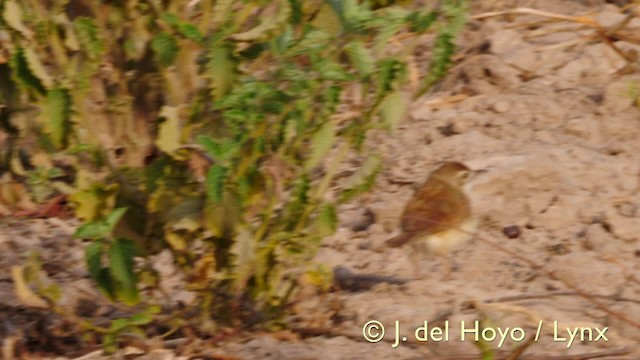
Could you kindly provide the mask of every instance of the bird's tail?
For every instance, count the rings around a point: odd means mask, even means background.
[[[407,243],[411,239],[411,235],[406,233],[403,233],[386,241],[386,245],[390,247],[398,247],[403,245]]]

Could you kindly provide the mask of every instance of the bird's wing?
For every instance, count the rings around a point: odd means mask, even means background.
[[[456,188],[445,182],[437,179],[429,179],[426,183],[419,188],[405,208],[401,222],[404,232],[412,235],[427,235],[437,233],[458,225],[470,217],[470,204],[468,199],[461,189]]]

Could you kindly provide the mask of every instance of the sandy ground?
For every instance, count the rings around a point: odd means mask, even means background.
[[[531,339],[525,359],[552,359],[567,355],[604,354],[603,359],[640,359],[640,200],[638,196],[640,161],[640,110],[633,98],[640,96],[640,76],[637,71],[627,71],[625,60],[600,40],[586,40],[592,32],[568,23],[540,22],[540,16],[516,16],[471,21],[459,41],[463,58],[436,90],[413,104],[409,116],[391,137],[385,133],[370,134],[370,147],[384,155],[384,169],[372,193],[340,209],[341,228],[324,242],[316,261],[333,266],[343,266],[354,272],[408,278],[414,274],[405,249],[386,249],[383,243],[397,232],[399,217],[413,190],[411,183],[420,183],[439,160],[458,160],[479,171],[468,189],[481,228],[473,241],[451,256],[456,268],[450,279],[443,280],[442,259],[425,258],[425,278],[400,285],[381,284],[360,292],[342,291],[320,294],[302,291],[292,322],[304,328],[331,329],[326,335],[293,340],[261,335],[247,342],[227,344],[214,352],[246,359],[480,359],[481,347],[474,340],[473,327],[479,319],[487,341],[482,345],[504,356]],[[474,3],[473,14],[521,5],[565,14],[596,13],[601,24],[614,25],[624,17],[615,6],[601,1],[540,1],[491,1]],[[374,344],[364,340],[363,325],[374,320],[387,329],[383,340]],[[448,339],[440,339],[437,329],[427,341],[416,341],[414,331],[427,320],[430,329],[448,327]],[[0,245],[6,246],[12,237],[40,231],[35,221],[30,228],[5,232]],[[36,237],[43,243],[57,232],[69,235],[71,228],[54,220],[48,220],[55,231]],[[503,234],[504,226],[517,225],[521,235],[512,239]],[[375,220],[364,230],[355,227],[368,212]],[[10,291],[8,277],[0,279],[1,292]],[[399,325],[400,345],[394,348],[396,321]],[[629,25],[640,33],[640,17]],[[633,48],[632,44],[617,42],[624,51]],[[16,262],[5,258],[0,264],[3,268]],[[81,264],[83,259],[63,259],[68,263]],[[572,343],[569,331],[579,331]],[[462,341],[461,328],[469,329]]]
[[[384,249],[384,241],[396,233],[400,213],[413,191],[409,183],[420,183],[439,160],[459,160],[480,171],[468,190],[481,225],[476,239],[453,256],[457,269],[451,279],[443,280],[441,259],[426,260],[427,277],[401,285],[379,285],[368,291],[335,293],[304,300],[298,308],[300,322],[331,329],[344,337],[314,338],[295,344],[263,338],[229,349],[239,354],[260,354],[259,358],[340,359],[480,358],[480,350],[471,331],[461,340],[461,325],[468,329],[475,320],[485,319],[487,341],[494,331],[508,332],[502,345],[499,334],[487,345],[507,353],[541,332],[524,354],[543,357],[603,353],[607,359],[640,359],[640,329],[611,313],[622,314],[637,325],[640,321],[640,226],[638,210],[640,112],[631,95],[640,83],[639,74],[624,75],[625,61],[602,41],[584,41],[592,32],[567,23],[539,23],[540,17],[523,16],[471,21],[459,43],[468,53],[436,91],[413,104],[408,118],[391,138],[386,134],[373,134],[371,144],[385,156],[385,169],[374,192],[362,200],[341,209],[342,229],[326,242],[316,260],[335,266],[345,266],[355,272],[403,277],[413,276],[406,249]],[[489,6],[475,5],[474,14],[518,5],[572,15],[597,11],[601,24],[614,24],[624,17],[615,6],[595,1],[506,1]],[[430,327],[444,327],[437,319],[449,322],[449,340],[416,342],[414,330],[429,320]],[[366,343],[361,329],[372,319],[386,327],[385,341]],[[354,231],[351,225],[369,211],[375,214],[375,222],[366,231]],[[517,225],[521,231],[519,238],[509,239],[501,230],[507,225]],[[394,348],[396,320],[407,341]],[[543,267],[540,272],[510,251]],[[567,329],[580,329],[572,344]],[[596,304],[577,293],[599,296]],[[618,43],[626,51],[634,46]],[[634,19],[636,29],[640,29],[640,19]],[[614,355],[626,348],[626,355]],[[603,338],[597,334],[607,328]]]

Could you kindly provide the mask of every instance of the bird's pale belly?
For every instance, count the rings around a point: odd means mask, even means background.
[[[417,236],[411,240],[412,248],[417,251],[427,254],[434,254],[444,256],[463,247],[472,237],[477,227],[477,222],[474,218],[464,222],[457,227],[436,233],[423,236]]]

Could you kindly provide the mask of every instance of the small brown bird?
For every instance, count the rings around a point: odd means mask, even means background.
[[[386,242],[388,246],[398,247],[408,243],[413,247],[410,256],[418,277],[422,277],[419,265],[420,256],[424,254],[434,254],[443,256],[446,268],[445,278],[449,277],[452,270],[449,257],[449,253],[461,247],[472,237],[477,225],[472,215],[470,200],[466,195],[463,188],[471,172],[467,166],[459,162],[446,162],[431,173],[428,179],[421,185],[407,204],[402,215],[401,222],[402,233]]]

